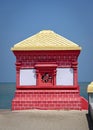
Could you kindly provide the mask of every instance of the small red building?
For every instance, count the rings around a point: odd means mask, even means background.
[[[14,98],[12,101],[12,110],[36,109],[51,109],[49,110],[58,109],[64,109],[73,110],[71,109],[78,110],[87,109],[87,102],[84,98],[80,96],[80,91],[78,81],[78,57],[80,53],[81,49],[81,47],[69,40],[59,35],[52,31],[48,30],[43,30],[45,31],[41,31],[35,35],[28,38],[14,45],[13,49],[12,47],[11,49],[16,57],[16,90]]]

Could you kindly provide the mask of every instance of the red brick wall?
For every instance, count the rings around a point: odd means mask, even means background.
[[[35,109],[39,109],[56,110],[54,109],[61,110],[59,109],[65,110],[63,109],[70,110],[81,110],[83,107],[85,103],[83,105],[82,100],[79,94],[78,77],[78,62],[77,60],[80,52],[79,50],[75,50],[69,51],[70,50],[62,51],[56,51],[52,50],[54,51],[14,51],[14,53],[16,57],[16,89],[15,96],[12,102],[12,110],[16,110]],[[37,82],[36,86],[20,86],[20,82],[19,84],[20,78],[20,69],[27,68],[35,68],[36,64],[40,63],[39,64],[45,63],[43,64],[50,63],[54,63],[58,66],[56,67],[69,68],[73,68],[74,74],[74,85],[72,86],[62,86],[60,87],[56,86],[55,80],[56,78],[56,68],[54,68],[53,72],[54,78],[52,86],[47,86],[44,89],[44,84],[40,86],[37,84],[40,82]],[[40,73],[40,69],[38,68],[36,68],[36,72],[38,80],[40,80],[38,74]],[[49,89],[47,88],[49,87]],[[52,73],[52,70],[51,71]]]
[[[83,109],[81,107],[81,99],[79,95],[79,91],[77,90],[32,90],[26,91],[28,90],[21,91],[23,90],[17,90],[15,94],[15,97],[12,102],[12,110],[16,110],[33,109],[39,109],[56,110],[54,109],[61,110],[59,109],[66,110],[64,109],[69,110],[79,110]]]

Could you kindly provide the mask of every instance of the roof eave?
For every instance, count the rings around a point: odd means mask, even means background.
[[[51,47],[45,47],[47,48],[43,47],[45,48],[41,47],[43,48],[37,47],[39,48],[35,47],[33,48],[11,48],[11,51],[29,51],[42,50],[77,50],[81,51],[83,49],[81,47],[75,48],[77,47],[55,47],[57,48]]]

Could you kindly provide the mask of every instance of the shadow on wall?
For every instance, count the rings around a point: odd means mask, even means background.
[[[93,121],[88,113],[87,115],[86,113],[87,123],[88,121],[89,130],[93,130]]]

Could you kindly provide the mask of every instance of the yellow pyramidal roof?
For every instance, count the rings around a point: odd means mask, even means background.
[[[14,47],[10,49],[13,51],[18,50],[16,51],[23,50],[81,50],[81,47],[80,46],[65,38],[60,35],[59,35],[54,32],[50,30],[45,30],[41,31],[38,33],[18,43],[14,45]]]

